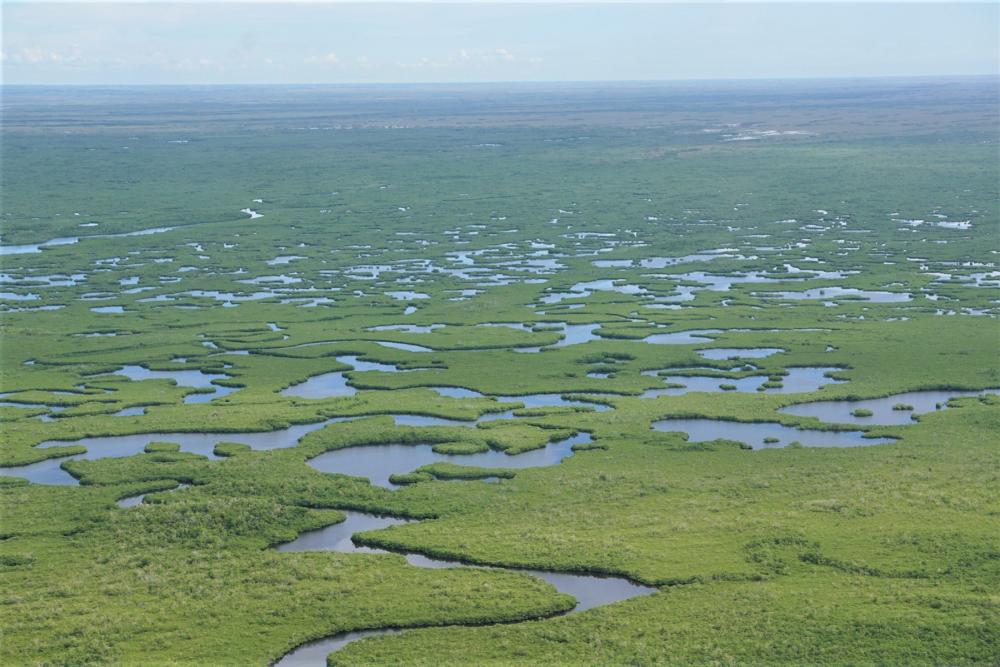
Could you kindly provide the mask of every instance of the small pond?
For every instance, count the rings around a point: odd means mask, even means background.
[[[437,462],[446,462],[460,465],[487,468],[506,468],[515,469],[551,466],[559,463],[565,458],[573,455],[572,445],[589,443],[591,439],[588,433],[579,433],[572,437],[549,443],[545,447],[513,455],[494,450],[474,454],[458,455],[441,454],[434,452],[431,444],[384,444],[349,447],[326,452],[308,461],[309,466],[321,471],[368,478],[374,485],[389,489],[398,488],[388,481],[392,474],[408,473],[419,467]]]
[[[800,416],[811,416],[828,423],[847,423],[869,425],[902,425],[914,423],[913,416],[945,408],[949,400],[959,397],[981,395],[985,393],[1000,393],[1000,389],[986,392],[962,391],[923,391],[902,393],[882,398],[854,401],[822,401],[799,404],[781,408],[779,412]],[[856,416],[852,413],[858,409],[871,411],[871,416]],[[912,409],[893,409],[897,407],[908,406]]]
[[[702,442],[722,439],[739,441],[745,443],[754,449],[784,447],[795,441],[810,447],[849,447],[885,444],[893,441],[893,438],[864,438],[864,431],[827,431],[811,429],[800,429],[773,422],[752,423],[698,418],[693,419],[667,419],[654,422],[652,427],[658,431],[687,433],[689,442]]]

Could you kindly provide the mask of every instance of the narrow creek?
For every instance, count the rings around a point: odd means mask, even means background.
[[[144,501],[146,494],[140,494],[119,499],[116,503],[118,507],[123,509],[138,506]],[[181,483],[171,489],[157,492],[158,493],[166,493],[183,490],[183,489],[190,488],[191,484]]]
[[[448,455],[435,453],[430,445],[391,444],[355,446],[327,452],[308,461],[309,465],[320,471],[367,477],[372,484],[392,489],[399,488],[389,482],[389,476],[395,472],[407,472],[425,464],[442,461],[477,467],[517,469],[555,465],[574,454],[573,445],[591,443],[591,435],[582,432],[568,438],[550,443],[544,447],[514,455],[492,450],[468,455]],[[578,602],[569,614],[655,592],[656,588],[635,583],[625,578],[531,569],[499,568],[513,570],[544,579],[559,591],[573,596]],[[346,521],[301,534],[293,541],[275,546],[276,550],[284,552],[315,551],[383,554],[389,551],[357,545],[352,539],[355,534],[415,522],[407,519],[348,510]],[[385,628],[343,632],[305,643],[284,656],[276,664],[282,667],[325,666],[327,655],[349,643],[366,637],[394,633],[397,629]],[[436,559],[415,553],[403,553],[411,566],[430,568],[474,567],[460,561]],[[258,444],[273,445],[286,443],[300,433],[301,428],[294,433],[273,437],[265,442],[260,440],[261,434],[251,434]],[[130,449],[147,440],[168,438],[166,434],[131,436]],[[120,499],[117,506],[127,508],[141,504],[145,494]],[[217,441],[220,435],[195,434],[200,449],[205,453],[208,440]],[[233,434],[236,441],[249,434]],[[321,425],[309,425],[311,431]],[[173,492],[188,486],[180,485]]]
[[[310,463],[315,466],[317,460],[334,453],[341,456],[329,458],[321,469],[368,477],[373,484],[393,488],[388,482],[389,468],[413,470],[413,463],[423,464],[423,456],[433,456],[435,460],[453,460],[467,465],[492,466],[502,456],[507,468],[554,464],[572,454],[572,444],[590,441],[589,434],[580,434],[551,445],[546,448],[512,456],[497,452],[457,456],[447,456],[433,453],[428,445],[384,445],[372,447],[351,447],[320,455]],[[569,614],[656,592],[656,588],[635,583],[626,578],[529,569],[516,569],[521,572],[544,579],[559,591],[573,596],[578,602]],[[385,550],[357,545],[352,538],[357,533],[381,529],[414,522],[410,520],[349,510],[345,521],[301,534],[296,540],[275,546],[278,551],[335,551],[343,553],[391,553]],[[369,637],[400,632],[395,628],[381,628],[338,633],[303,644],[285,655],[275,665],[279,667],[322,667],[327,664],[327,656],[352,642]],[[460,561],[437,559],[414,553],[403,553],[410,566],[431,568],[472,567]],[[398,452],[415,458],[404,463],[394,458]],[[379,453],[361,452],[367,449],[379,449]],[[393,452],[385,452],[386,447],[394,448]]]

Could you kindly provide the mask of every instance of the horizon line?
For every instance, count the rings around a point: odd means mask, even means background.
[[[657,84],[680,83],[714,83],[839,81],[865,81],[923,79],[951,80],[958,79],[1000,79],[1000,71],[991,73],[913,74],[810,76],[785,76],[730,78],[619,79],[560,79],[467,81],[429,81],[309,82],[137,82],[127,83],[99,82],[50,83],[40,82],[26,82],[8,83],[0,79],[0,88],[21,87],[226,87],[276,86],[297,87],[324,86],[433,86],[456,85],[467,86],[490,85],[598,84]]]

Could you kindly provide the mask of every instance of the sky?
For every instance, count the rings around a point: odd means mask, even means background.
[[[653,3],[447,3],[135,2],[6,2],[2,2],[2,79],[4,84],[189,84],[668,80],[966,75],[1000,74],[1000,3],[749,2]]]

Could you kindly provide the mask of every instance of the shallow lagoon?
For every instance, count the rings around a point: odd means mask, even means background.
[[[279,392],[284,396],[315,399],[342,396],[351,396],[357,393],[357,389],[349,385],[349,380],[344,373],[373,371],[388,372],[408,372],[415,369],[401,369],[395,365],[361,360],[357,355],[341,355],[336,357],[337,362],[352,366],[352,370],[344,371],[334,371],[313,376],[302,382],[290,386]]]
[[[512,348],[515,352],[524,353],[535,353],[545,350],[582,344],[601,339],[595,332],[601,327],[601,323],[585,324],[569,324],[565,322],[538,322],[535,327],[553,327],[551,333],[557,333],[563,335],[560,340],[550,345],[540,346],[520,346]],[[531,329],[540,333],[550,333],[544,330]],[[488,326],[512,326],[506,324]],[[529,330],[526,326],[523,330]],[[519,328],[515,326],[511,328]]]
[[[609,279],[602,279],[577,283],[571,286],[569,292],[555,292],[544,295],[539,299],[539,303],[549,305],[556,304],[566,299],[574,299],[585,298],[591,295],[596,291],[609,291],[631,296],[641,296],[649,293],[646,289],[639,286]]]
[[[706,392],[713,393],[726,391],[741,392],[785,393],[806,393],[815,391],[829,384],[839,384],[845,382],[830,377],[826,374],[844,370],[838,367],[788,367],[787,374],[781,377],[781,386],[761,388],[770,378],[764,375],[754,375],[736,379],[721,375],[705,376],[667,375],[661,376],[654,373],[645,372],[644,374],[662,378],[665,383],[682,386],[648,390],[640,397],[645,398],[661,396],[682,395],[693,392]],[[731,387],[723,390],[723,386]]]
[[[313,376],[302,382],[289,386],[281,391],[280,395],[300,398],[315,399],[343,396],[351,396],[357,394],[357,389],[349,385],[345,373],[350,371],[336,371]]]
[[[114,375],[122,375],[134,381],[153,379],[171,379],[179,386],[213,390],[212,392],[198,393],[192,393],[185,396],[184,403],[189,404],[204,403],[232,393],[239,388],[233,387],[226,387],[214,384],[213,380],[229,378],[227,374],[207,373],[200,370],[178,370],[164,371],[150,370],[140,365],[126,365],[113,372]],[[132,413],[124,413],[118,416],[128,416]]]
[[[237,442],[245,444],[256,450],[264,450],[291,447],[305,434],[334,423],[356,419],[359,417],[339,417],[309,424],[302,424],[279,430],[258,432],[229,433],[148,433],[129,435],[92,437],[69,441],[53,440],[43,442],[36,446],[42,449],[72,445],[83,445],[88,449],[85,453],[49,459],[23,466],[0,468],[0,474],[26,478],[32,483],[65,485],[79,483],[60,467],[63,461],[78,459],[94,459],[124,457],[142,453],[148,444],[154,442],[174,442],[180,444],[180,451],[196,453],[215,459],[213,451],[218,442]]]
[[[794,300],[814,300],[844,297],[848,297],[876,303],[893,303],[910,301],[912,297],[909,293],[884,291],[862,290],[854,288],[828,287],[824,288],[816,288],[799,292],[790,291],[778,292],[764,292],[754,293],[754,296],[765,298],[772,298]]]
[[[800,429],[773,422],[762,422],[756,423],[706,419],[667,419],[654,422],[652,427],[657,431],[686,433],[690,442],[702,442],[716,440],[734,440],[745,443],[754,449],[783,447],[795,442],[811,447],[851,447],[884,444],[892,442],[892,438],[863,438],[863,431],[826,431],[811,429]],[[764,442],[771,439],[775,442]]]
[[[708,337],[708,334],[720,334],[724,331],[713,329],[706,329],[702,330],[691,330],[668,333],[653,334],[643,339],[641,342],[655,344],[692,344],[697,343],[712,342],[712,338]]]
[[[390,475],[410,472],[422,466],[437,462],[446,462],[460,465],[487,468],[508,468],[515,469],[551,466],[559,463],[565,458],[573,455],[573,445],[590,443],[591,439],[588,433],[579,433],[571,437],[547,444],[545,447],[513,455],[494,450],[467,455],[452,455],[435,453],[430,444],[386,444],[351,447],[326,452],[308,461],[309,466],[321,471],[368,478],[374,485],[389,489],[399,488],[389,482]]]
[[[1000,390],[989,390],[984,392],[964,391],[923,391],[903,393],[881,398],[855,401],[822,401],[798,404],[781,408],[779,412],[800,416],[815,417],[821,421],[829,423],[848,423],[868,425],[902,425],[914,423],[913,416],[922,414],[947,407],[947,402],[953,398],[980,395],[987,393],[998,394]],[[856,416],[851,413],[859,409],[870,410],[873,414],[869,416]],[[893,410],[895,405],[905,405],[912,406],[912,410]]]
[[[705,359],[714,360],[741,359],[758,358],[764,358],[786,351],[780,348],[708,348],[710,349],[697,350],[697,354]]]

